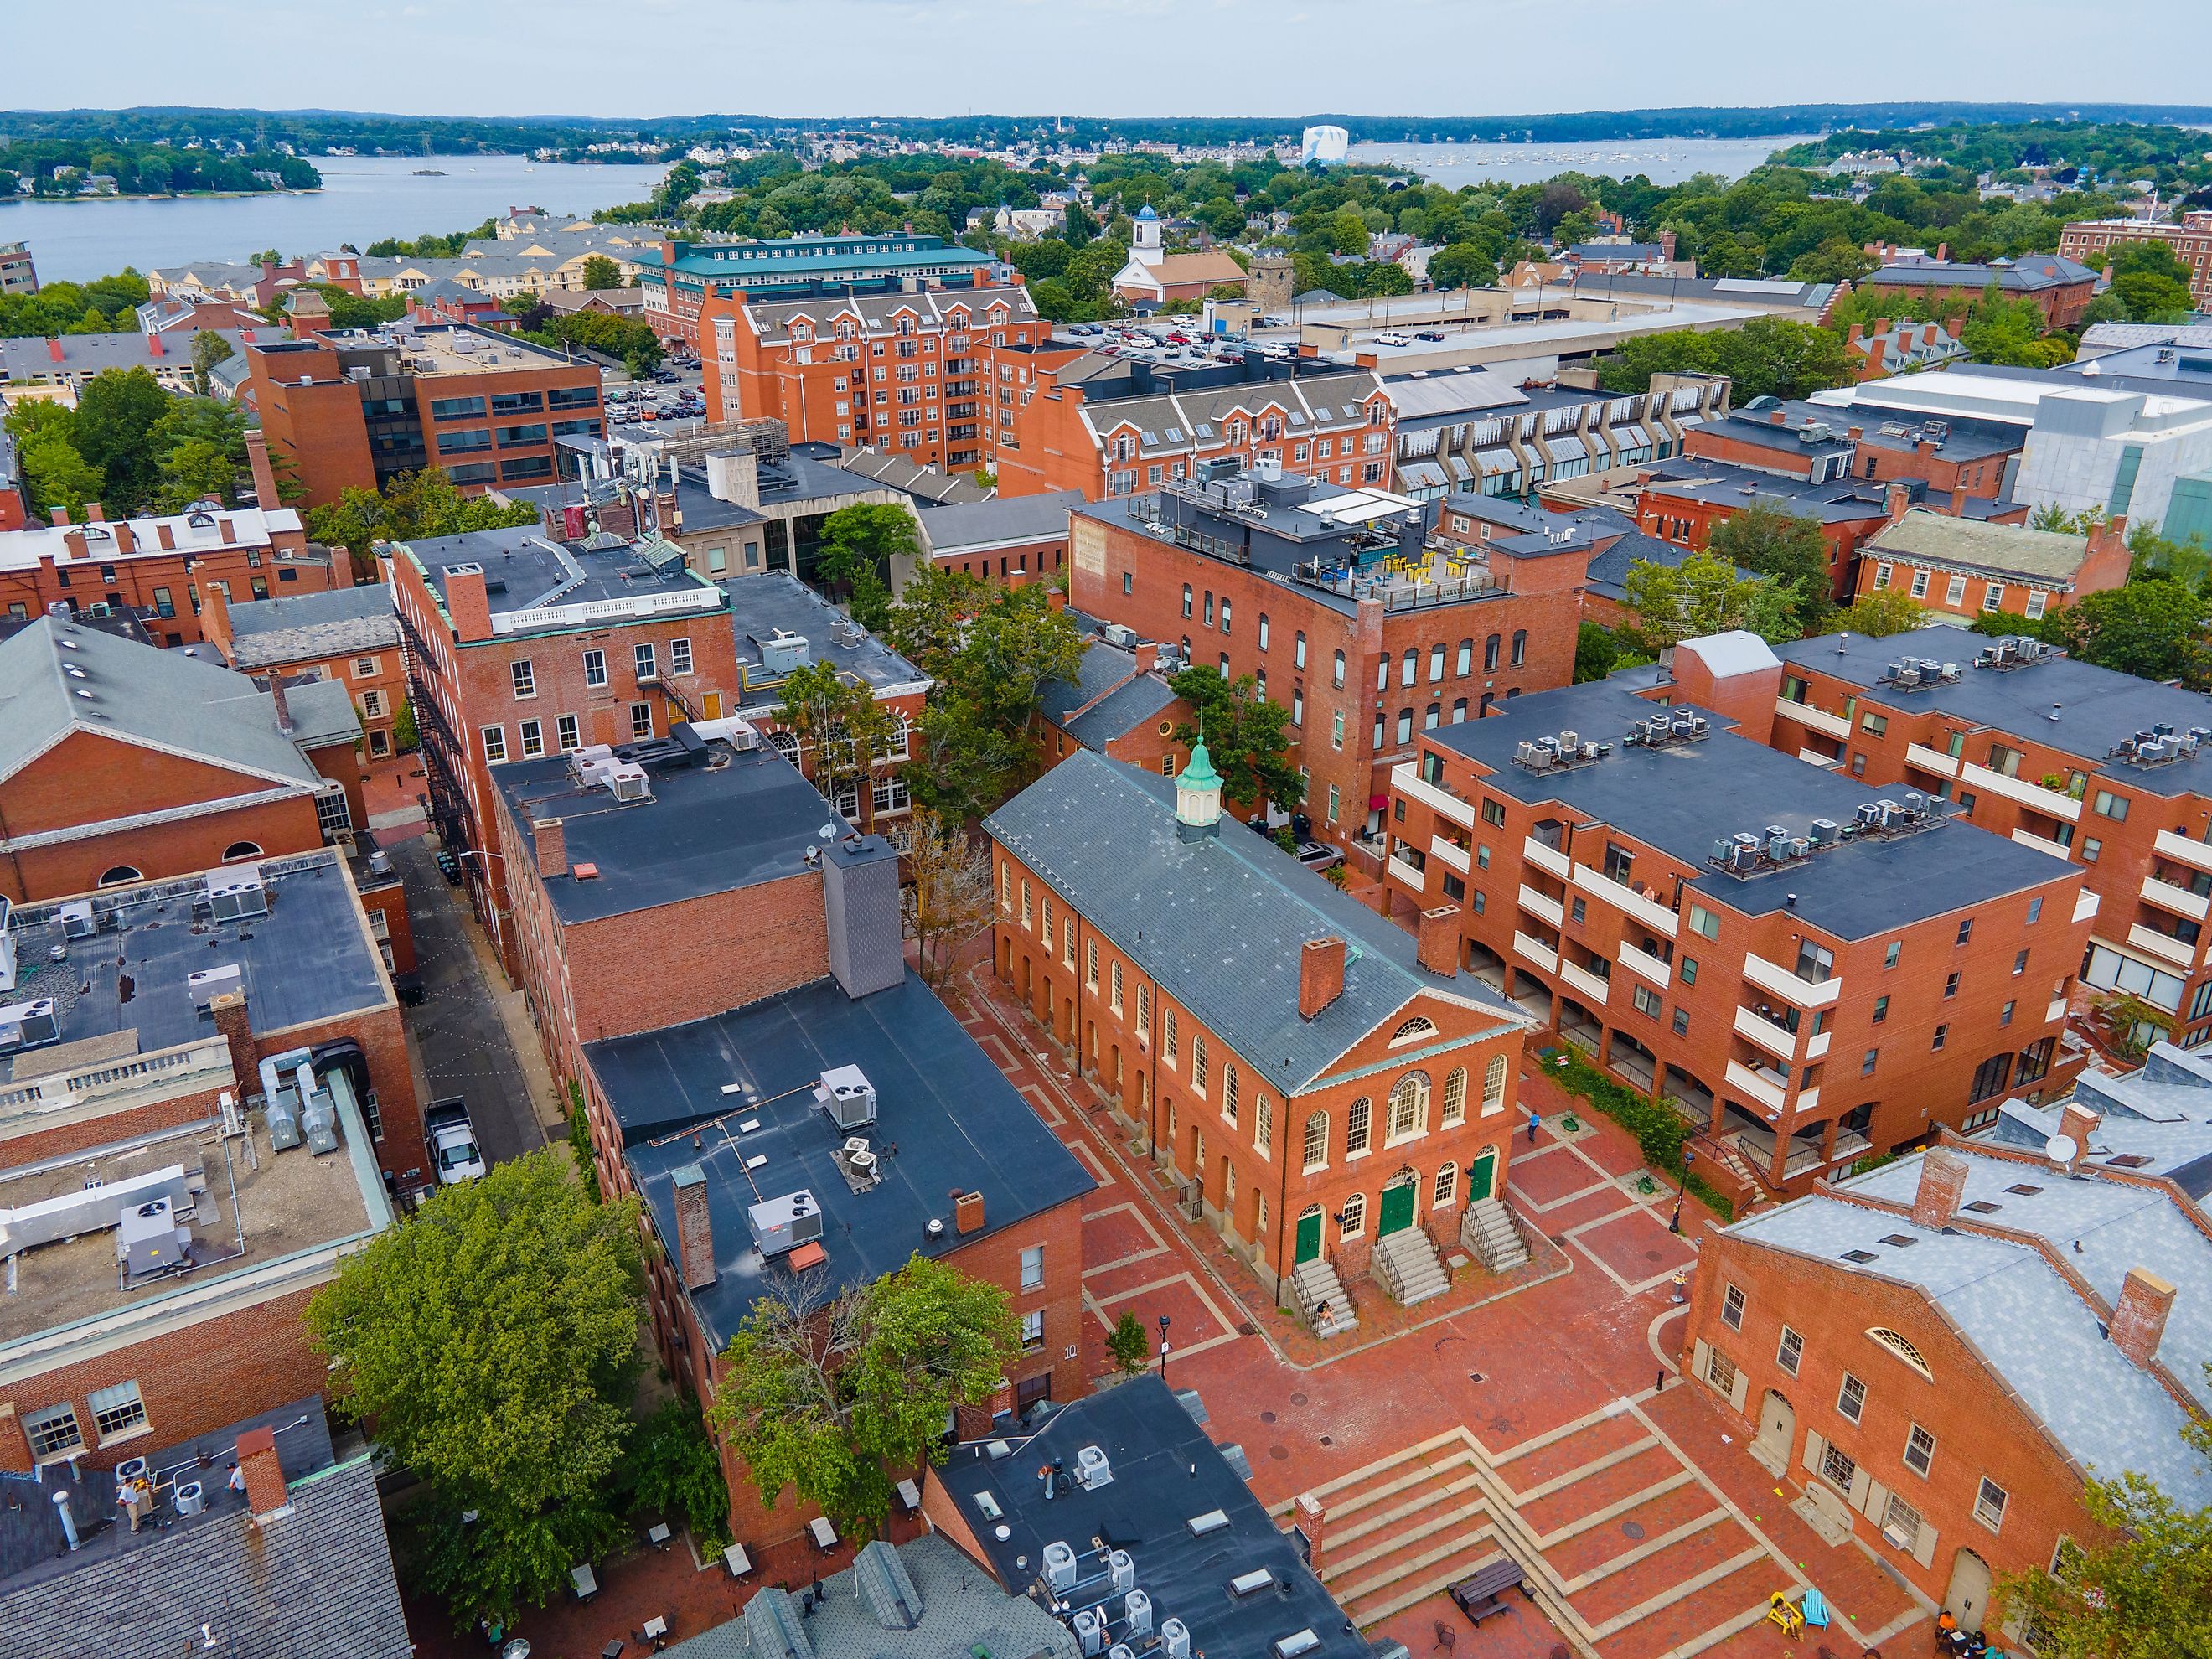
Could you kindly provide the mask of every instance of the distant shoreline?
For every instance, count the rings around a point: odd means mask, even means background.
[[[278,197],[321,195],[323,185],[307,188],[254,191],[142,193],[117,193],[90,196],[53,197],[46,196],[19,196],[0,198],[0,208],[21,203],[58,205],[94,204],[102,203],[258,199]]]

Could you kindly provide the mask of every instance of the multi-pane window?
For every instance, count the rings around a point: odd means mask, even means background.
[[[1482,1110],[1486,1115],[1502,1109],[1507,1079],[1507,1063],[1504,1055],[1499,1054],[1492,1057],[1486,1065],[1484,1081]]]
[[[1122,1012],[1124,1002],[1124,986],[1122,964],[1117,960],[1110,963],[1109,985],[1109,1001],[1112,1011],[1118,1014]]]
[[[1371,1133],[1371,1102],[1363,1096],[1352,1103],[1347,1112],[1346,1156],[1364,1153],[1370,1150]]]
[[[511,678],[514,696],[518,699],[526,699],[536,696],[533,664],[528,659],[518,659],[510,664]]]
[[[559,749],[562,753],[572,752],[580,747],[580,723],[577,715],[563,714],[557,717],[556,730]]]
[[[26,1413],[20,1420],[34,1460],[46,1461],[82,1449],[84,1442],[74,1407],[66,1403]]]
[[[1263,1157],[1270,1155],[1273,1138],[1273,1103],[1265,1092],[1255,1095],[1255,1145]]]
[[[1030,883],[1025,875],[1021,880],[1021,922],[1025,930],[1031,930],[1033,924],[1032,897]]]
[[[503,726],[493,726],[481,728],[481,736],[487,763],[500,763],[507,758],[506,734]]]
[[[652,706],[647,703],[636,703],[630,706],[629,712],[632,739],[641,740],[652,738],[653,734],[653,723]]]
[[[1746,1294],[1739,1285],[1729,1285],[1725,1289],[1721,1315],[1722,1322],[1733,1330],[1741,1331],[1746,1303]]]
[[[521,751],[525,757],[538,757],[544,753],[541,721],[532,720],[520,722],[519,727]]]
[[[1206,1041],[1203,1033],[1194,1033],[1191,1047],[1191,1080],[1194,1091],[1202,1097],[1207,1092],[1209,1066]]]
[[[1447,1076],[1443,1086],[1439,1120],[1441,1127],[1455,1125],[1463,1120],[1467,1085],[1467,1074],[1464,1068],[1454,1068]]]
[[[1910,1548],[1917,1541],[1922,1523],[1922,1518],[1917,1508],[1893,1491],[1889,1497],[1882,1520],[1883,1530],[1899,1534],[1908,1540],[1906,1547]]]
[[[1136,1022],[1136,1034],[1140,1045],[1149,1039],[1151,1023],[1151,994],[1148,983],[1140,983],[1138,993]]]
[[[1025,1291],[1041,1288],[1044,1281],[1044,1248],[1040,1245],[1024,1248],[1020,1253],[1020,1288]]]
[[[1432,1194],[1432,1208],[1441,1208],[1455,1203],[1458,1171],[1455,1163],[1447,1161],[1437,1170]]]
[[[582,653],[585,683],[587,687],[595,688],[606,686],[608,680],[605,654],[603,649],[591,648]]]
[[[670,641],[672,672],[681,676],[693,672],[692,646],[689,638],[678,638]]]
[[[1857,1472],[1856,1461],[1830,1441],[1824,1448],[1821,1468],[1822,1475],[1840,1490],[1848,1493],[1855,1480]]]
[[[1777,1357],[1777,1364],[1786,1374],[1794,1376],[1799,1373],[1803,1347],[1803,1337],[1793,1328],[1784,1326],[1782,1330]]]
[[[1394,1087],[1389,1099],[1389,1137],[1393,1141],[1425,1130],[1428,1083],[1425,1074],[1416,1072],[1401,1079]]]
[[[1916,1422],[1911,1425],[1903,1458],[1905,1466],[1915,1473],[1924,1477],[1929,1474],[1936,1443],[1934,1436]]]
[[[1162,1057],[1170,1066],[1175,1066],[1178,1058],[1178,1031],[1176,1011],[1172,1006],[1164,1006],[1162,1011]]]
[[[2008,1499],[2006,1490],[1985,1476],[1980,1479],[1974,1509],[1974,1518],[1994,1533],[2000,1529]]]
[[[652,641],[638,642],[634,647],[634,660],[636,677],[641,680],[648,680],[657,677],[656,647]]]
[[[113,1386],[92,1391],[88,1398],[97,1432],[103,1442],[146,1425],[147,1414],[137,1381],[127,1381]]]
[[[1076,963],[1076,922],[1071,917],[1064,919],[1062,926],[1062,958],[1066,966],[1073,969]]]
[[[1732,1395],[1737,1378],[1737,1369],[1733,1361],[1717,1347],[1707,1352],[1706,1380],[1724,1395]]]
[[[1304,1123],[1302,1134],[1302,1166],[1304,1170],[1310,1171],[1326,1166],[1328,1160],[1329,1116],[1324,1110],[1310,1114]]]
[[[1862,1418],[1867,1393],[1866,1384],[1854,1375],[1844,1373],[1836,1406],[1838,1413],[1854,1424],[1859,1423]]]
[[[1053,908],[1051,894],[1047,890],[1040,899],[1039,929],[1048,959],[1051,954],[1053,937]]]
[[[1099,988],[1099,953],[1096,939],[1085,942],[1085,977],[1087,988],[1094,993]]]
[[[1239,1085],[1238,1072],[1234,1065],[1224,1063],[1222,1088],[1222,1115],[1232,1127],[1237,1125],[1239,1105],[1238,1098]]]
[[[1340,1213],[1340,1237],[1348,1239],[1363,1235],[1364,1229],[1365,1202],[1364,1194],[1355,1194],[1346,1198]]]
[[[1022,1317],[1022,1341],[1024,1350],[1034,1350],[1043,1346],[1043,1314],[1041,1310],[1024,1314]]]

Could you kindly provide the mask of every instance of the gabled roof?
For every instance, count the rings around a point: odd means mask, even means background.
[[[1226,818],[1214,835],[1183,841],[1174,814],[1175,783],[1084,750],[1071,756],[987,819],[986,830],[1055,888],[1120,949],[1286,1095],[1308,1087],[1347,1050],[1422,994],[1454,997],[1504,1027],[1527,1024],[1526,1017],[1470,975],[1436,975],[1415,966],[1413,939],[1298,864],[1272,842]],[[1306,941],[1342,936],[1349,945],[1343,994],[1310,1021],[1298,1015],[1300,953]]]
[[[243,675],[178,650],[154,648],[48,617],[0,643],[0,780],[11,775],[76,731],[90,732],[286,784],[314,788],[321,779],[301,755],[297,741],[280,729],[272,698]],[[318,732],[324,724],[320,705],[311,696]]]
[[[1867,555],[1923,562],[1976,573],[1992,573],[2061,585],[2071,583],[2088,554],[2087,537],[1957,518],[1916,507],[1873,537],[1863,550]]]

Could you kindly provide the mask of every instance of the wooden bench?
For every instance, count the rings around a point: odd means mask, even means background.
[[[1504,1558],[1449,1587],[1449,1595],[1470,1620],[1478,1626],[1483,1619],[1505,1610],[1506,1604],[1500,1599],[1509,1589],[1527,1588],[1524,1569],[1510,1558]]]

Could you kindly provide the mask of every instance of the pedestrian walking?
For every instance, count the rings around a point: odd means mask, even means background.
[[[1533,1109],[1529,1113],[1527,1127],[1528,1141],[1532,1146],[1535,1144],[1538,1132],[1541,1121],[1540,1115]]]

